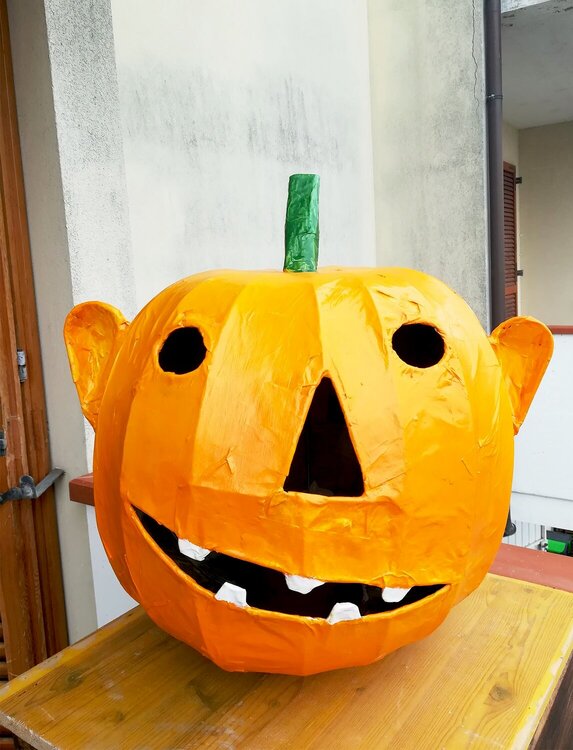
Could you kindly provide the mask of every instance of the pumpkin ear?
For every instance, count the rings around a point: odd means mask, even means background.
[[[101,402],[110,371],[116,357],[125,332],[129,324],[118,309],[112,306],[98,302],[87,302],[78,305],[71,310],[66,319],[64,329],[64,336],[73,379],[78,393],[83,413],[95,430]]]
[[[519,431],[550,360],[553,350],[553,336],[545,325],[531,317],[514,317],[503,322],[492,332],[489,339],[500,363],[512,406],[515,435]]]

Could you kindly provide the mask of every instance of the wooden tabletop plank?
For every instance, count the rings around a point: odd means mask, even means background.
[[[538,726],[573,647],[573,594],[489,574],[480,588],[452,611],[445,623],[427,639],[404,648],[374,665],[303,678],[273,675],[227,673],[155,627],[139,607],[12,682],[0,691],[0,721],[35,748],[42,750],[111,750],[168,750],[190,748],[248,748],[371,749],[395,747],[402,750],[527,747]]]

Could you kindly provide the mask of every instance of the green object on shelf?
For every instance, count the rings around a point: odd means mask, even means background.
[[[316,272],[318,263],[319,231],[319,191],[320,179],[318,175],[312,174],[296,174],[290,176],[289,183],[285,227],[285,256],[284,271],[295,272]]]
[[[547,551],[564,555],[573,555],[573,532],[553,529],[547,531],[546,535],[547,543]]]
[[[567,546],[566,542],[548,539],[547,542],[547,551],[550,552],[560,554],[567,554]]]

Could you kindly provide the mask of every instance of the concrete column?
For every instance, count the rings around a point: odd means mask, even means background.
[[[463,296],[486,326],[488,316],[488,250],[485,107],[484,102],[484,55],[482,2],[439,2],[435,0],[369,0],[369,19],[377,252],[379,264],[415,267],[441,278]]]
[[[128,316],[135,312],[128,219],[110,6],[108,0],[71,3],[67,0],[8,0],[14,71],[32,255],[38,307],[52,457],[55,464],[65,468],[68,478],[85,473],[91,466],[93,430],[84,422],[70,374],[62,336],[63,320],[74,304],[89,299],[104,299],[122,308]],[[75,641],[97,627],[94,583],[85,507],[70,503],[65,481],[57,489],[57,509],[70,640]]]

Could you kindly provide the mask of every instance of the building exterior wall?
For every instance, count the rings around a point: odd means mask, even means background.
[[[309,171],[321,173],[321,264],[376,265],[367,17],[366,0],[292,0],[245,0],[239,7],[232,1],[165,0],[159,14],[154,0],[93,0],[76,4],[65,0],[9,0],[15,53],[16,80],[28,206],[54,460],[72,477],[90,470],[93,434],[81,416],[62,342],[63,319],[74,304],[97,298],[118,306],[130,318],[155,293],[178,278],[210,267],[281,268],[287,180],[292,172]],[[99,542],[93,510],[70,504],[64,481],[57,496],[70,634],[73,641],[132,605],[117,583]]]
[[[503,0],[502,46],[504,57],[504,114],[518,129],[519,174],[523,181],[518,187],[518,262],[524,273],[519,280],[519,313],[532,315],[551,325],[572,325],[573,305],[569,291],[573,280],[572,222],[569,205],[573,187],[573,123],[571,119],[569,62],[571,55],[571,3],[567,0]],[[570,394],[570,374],[573,363],[573,336],[558,334],[555,338],[555,352],[516,442],[512,511],[513,518],[530,528],[540,524],[547,527],[573,528],[573,486],[568,469],[569,426],[573,417]],[[515,131],[506,127],[504,147],[515,149]]]
[[[488,314],[486,147],[484,111],[483,22],[480,3],[445,4],[423,0],[242,0],[164,0],[159,11],[154,0],[92,0],[88,3],[65,0],[9,0],[28,204],[54,458],[72,477],[90,469],[93,435],[82,419],[60,336],[65,315],[73,305],[90,298],[110,301],[130,317],[153,295],[177,278],[211,267],[280,268],[287,178],[293,171],[321,173],[321,264],[414,266],[440,277],[464,296],[486,326]],[[68,613],[73,640],[132,605],[117,583],[102,551],[92,510],[70,504],[62,486],[58,501]]]
[[[212,267],[281,268],[283,260],[283,232],[288,176],[294,172],[318,172],[321,176],[321,265],[375,265],[374,217],[367,16],[365,0],[243,0],[238,4],[232,0],[165,0],[159,14],[155,0],[112,0],[112,8],[120,109],[137,303],[138,307],[177,278]]]
[[[519,131],[509,123],[503,121],[503,128],[502,133],[503,141],[502,148],[504,161],[511,163],[518,168],[519,162]]]
[[[573,121],[559,124],[519,130],[520,173],[524,181],[519,188],[520,210],[520,238],[521,262],[524,272],[522,283],[523,296],[522,312],[539,318],[548,324],[557,325],[572,325],[573,321],[573,216],[571,209],[571,198],[573,194]]]
[[[442,3],[423,0],[369,0],[370,55],[377,252],[379,264],[415,267],[440,277],[467,300],[485,326],[488,316],[488,233],[486,203],[486,136],[484,114],[484,56],[482,3]]]

